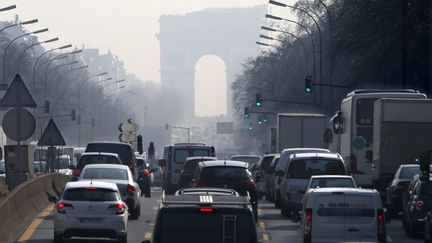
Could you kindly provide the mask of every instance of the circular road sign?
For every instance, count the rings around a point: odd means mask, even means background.
[[[23,141],[31,137],[35,130],[35,119],[33,115],[27,110],[23,108],[13,108],[6,113],[3,119],[2,124],[4,132],[7,137],[15,141]],[[20,120],[20,122],[17,121]]]

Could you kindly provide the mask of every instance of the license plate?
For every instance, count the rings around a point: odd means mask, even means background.
[[[77,218],[80,223],[101,223],[103,220],[103,218]]]

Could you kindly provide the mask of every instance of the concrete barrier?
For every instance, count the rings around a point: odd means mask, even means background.
[[[69,177],[61,174],[48,174],[24,183],[13,189],[13,191],[8,194],[4,200],[0,202],[0,242],[14,242],[20,235],[25,228],[31,221],[37,213],[47,207],[49,204],[48,197],[53,196],[59,197],[67,181],[69,181]]]
[[[3,196],[8,193],[8,187],[6,183],[6,178],[4,177],[0,177],[0,196]]]

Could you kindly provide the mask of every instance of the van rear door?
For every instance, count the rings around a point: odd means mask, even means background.
[[[345,194],[345,241],[350,242],[375,242],[377,239],[377,223],[375,215],[377,211],[376,208],[376,198],[371,195],[353,194]]]
[[[345,242],[345,230],[344,225],[345,219],[343,213],[338,212],[340,208],[337,206],[343,205],[345,200],[343,194],[324,194],[316,196],[314,205],[313,205],[312,228],[312,242],[316,241],[321,242]]]

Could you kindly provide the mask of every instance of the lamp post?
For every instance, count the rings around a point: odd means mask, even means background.
[[[260,42],[261,41],[256,41],[256,44],[261,46],[270,47],[278,48],[278,46],[266,43]]]
[[[16,5],[11,5],[6,7],[0,8],[0,12],[2,12],[14,9],[16,8]]]
[[[19,71],[20,67],[21,59],[27,50],[28,50],[36,46],[43,44],[54,42],[59,40],[60,39],[56,37],[45,41],[35,43],[28,46],[24,48],[22,52],[20,54],[16,62],[17,70],[17,74]]]
[[[102,87],[103,89],[111,85],[121,83],[127,81],[124,79],[120,79],[122,80],[118,80],[116,81],[110,82]]]
[[[35,77],[37,66],[38,63],[41,58],[45,55],[49,53],[57,50],[61,50],[66,49],[72,47],[72,45],[70,44],[62,46],[55,48],[48,50],[43,53],[37,58],[33,67],[33,75],[32,79],[33,91],[35,88]]]
[[[38,22],[38,19],[32,19],[32,20],[21,22],[9,25],[4,27],[5,28],[0,29],[0,33],[1,32],[9,28],[21,25],[22,27],[22,25],[26,25],[36,23]]]
[[[48,28],[44,28],[46,29],[42,29],[35,31],[23,34],[16,37],[11,41],[9,42],[4,51],[3,56],[3,82],[4,83],[0,84],[0,90],[6,90],[8,85],[7,86],[6,79],[6,57],[7,51],[12,44],[13,43],[20,38],[33,34],[37,34],[45,32],[49,31],[48,30]]]

